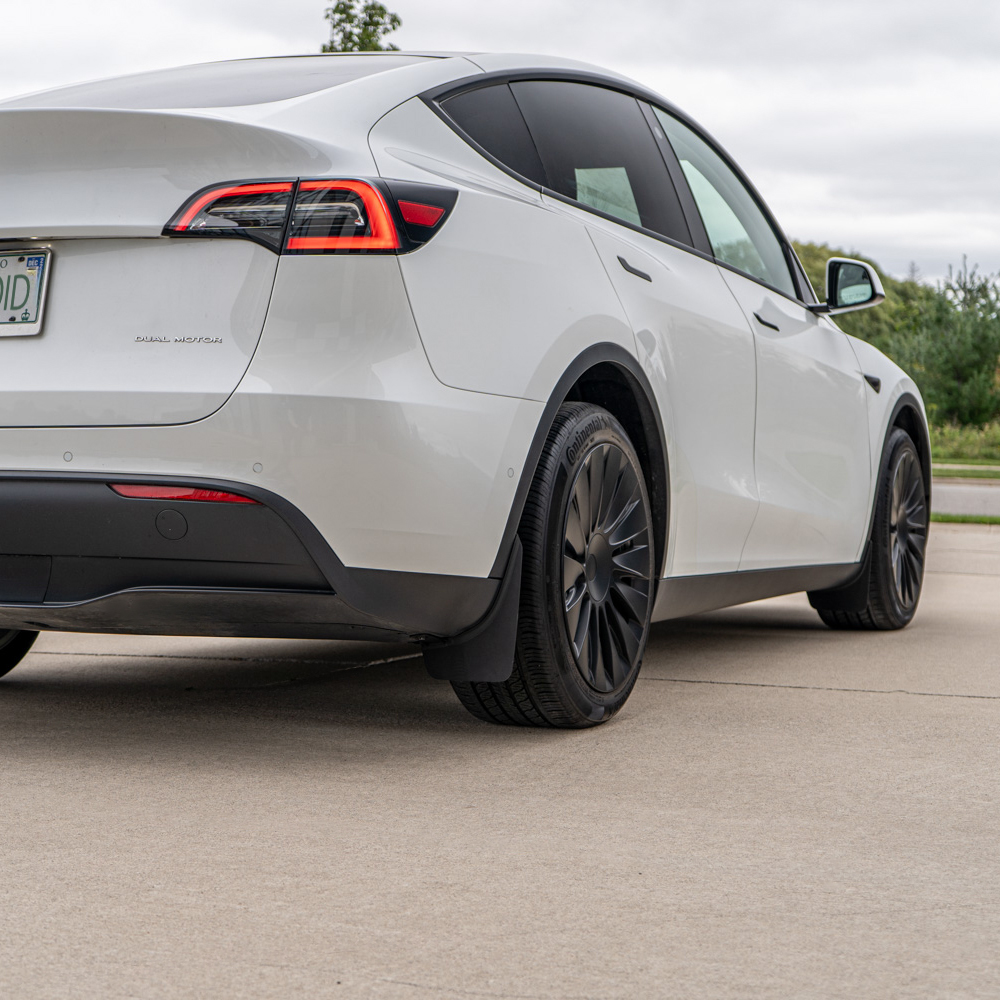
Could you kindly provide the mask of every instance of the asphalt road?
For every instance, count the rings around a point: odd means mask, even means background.
[[[932,489],[932,509],[937,512],[958,515],[987,516],[996,517],[1000,516],[1000,480],[950,479],[934,479]]]
[[[446,685],[429,679],[406,648],[350,644],[48,635],[0,687],[0,996],[14,1000],[85,998],[611,998],[994,998],[1000,995],[1000,627],[1000,528],[934,525],[924,601],[914,625],[898,634],[828,632],[799,596],[657,626],[638,688],[620,718],[595,731],[568,733],[494,728],[467,718]]]

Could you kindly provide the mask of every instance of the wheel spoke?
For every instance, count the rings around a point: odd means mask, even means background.
[[[634,584],[623,579],[612,579],[612,592],[620,596],[625,605],[630,609],[632,619],[639,620],[644,619],[648,597],[648,585],[642,589],[637,588]]]
[[[581,585],[585,585],[585,568],[583,562],[574,555],[564,553],[563,560],[563,589],[566,594]]]
[[[571,611],[568,617],[568,623],[572,631],[574,651],[579,662],[583,662],[584,646],[589,635],[590,623],[593,611],[593,604],[588,593],[584,590],[583,596],[577,607]]]
[[[636,491],[619,518],[614,528],[607,536],[614,551],[643,535],[648,529],[645,513],[641,503],[641,498]]]
[[[612,622],[614,632],[617,638],[620,650],[630,667],[638,652],[641,638],[642,624],[634,619],[629,621],[614,603],[609,602],[609,618]],[[638,628],[639,635],[635,634]]]
[[[600,690],[604,691],[604,665],[603,652],[601,648],[600,608],[595,607],[595,611],[591,615],[588,633],[588,640],[590,648],[590,673],[593,685]]]
[[[635,576],[645,579],[649,577],[649,551],[647,545],[638,545],[629,549],[613,554],[613,575],[618,576],[623,573],[630,576]]]
[[[595,526],[601,530],[606,530],[605,526],[609,520],[614,517],[614,512],[618,489],[623,475],[622,462],[623,456],[619,449],[609,447],[604,458],[601,484],[601,499]]]

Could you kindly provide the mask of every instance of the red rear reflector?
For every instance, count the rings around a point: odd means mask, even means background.
[[[112,490],[123,497],[148,499],[258,504],[256,500],[233,493],[207,489],[178,486],[169,486],[138,484],[108,484]]]
[[[431,227],[435,226],[445,213],[445,209],[437,206],[401,200],[397,203],[405,223],[422,226]]]

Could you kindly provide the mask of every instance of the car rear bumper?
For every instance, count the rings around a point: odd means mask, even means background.
[[[0,476],[0,627],[134,633],[278,637],[422,639],[455,635],[471,627],[487,613],[499,587],[498,580],[345,567],[312,523],[294,505],[266,489],[226,481],[170,478],[169,484],[235,492],[258,502],[251,504],[125,498],[110,490],[109,482],[157,482],[151,477],[6,473]]]

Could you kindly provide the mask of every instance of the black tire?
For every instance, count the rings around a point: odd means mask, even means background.
[[[0,677],[4,676],[18,664],[28,652],[38,635],[38,631],[16,630],[0,631]]]
[[[894,428],[888,437],[884,452],[886,458],[879,483],[870,541],[871,563],[867,607],[861,612],[819,610],[820,617],[831,628],[845,630],[891,630],[906,627],[915,614],[921,592],[929,515],[923,472],[918,452],[910,436],[900,428]]]
[[[465,707],[477,718],[498,724],[582,728],[606,722],[623,706],[636,683],[648,634],[654,594],[654,548],[650,504],[640,461],[622,425],[607,411],[590,403],[563,403],[550,430],[517,531],[523,547],[523,564],[514,670],[509,680],[500,683],[454,682],[453,687]]]

